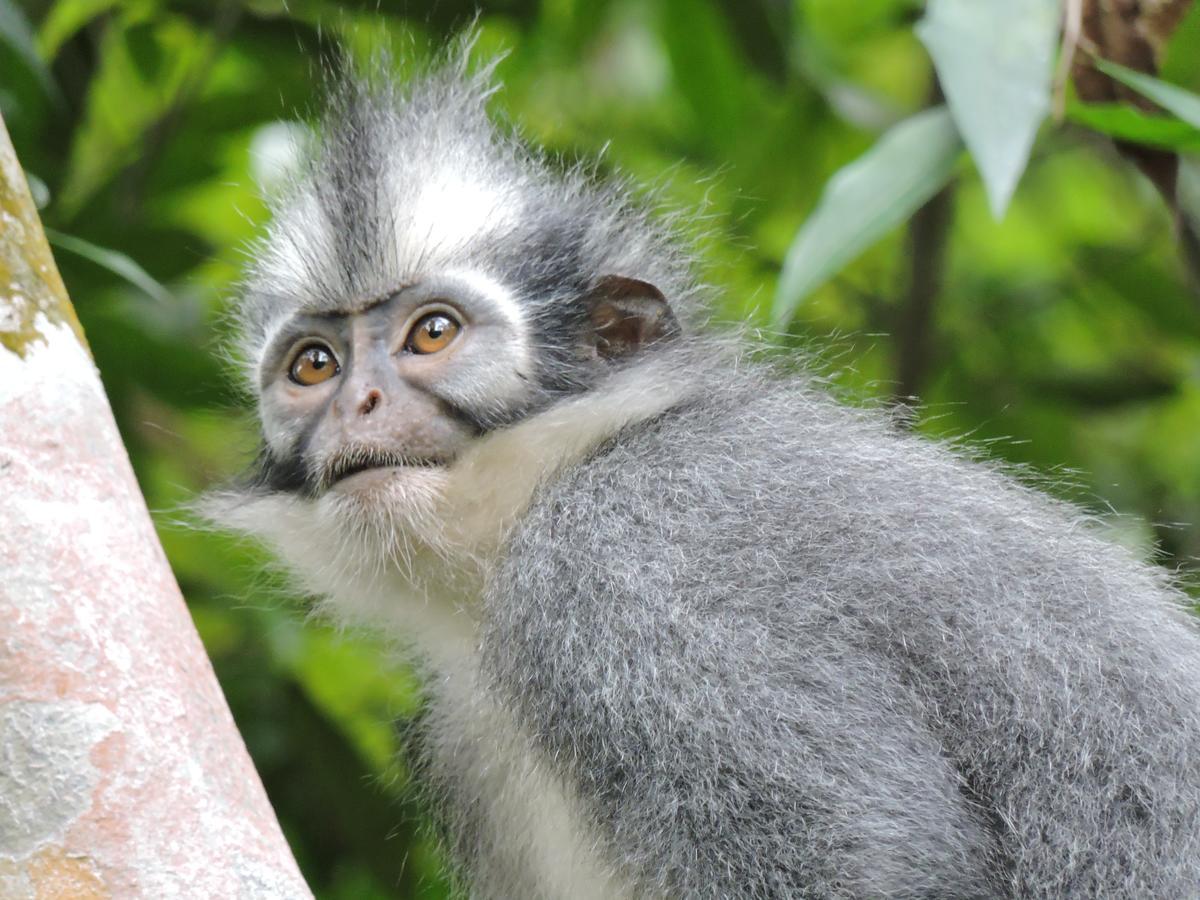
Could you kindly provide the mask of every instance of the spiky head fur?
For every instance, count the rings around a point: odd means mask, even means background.
[[[257,353],[279,318],[298,308],[314,312],[355,310],[431,274],[450,271],[493,280],[510,292],[537,350],[538,387],[550,393],[569,392],[588,380],[565,345],[564,335],[579,314],[578,302],[598,275],[632,272],[661,289],[683,318],[694,316],[700,294],[690,259],[620,182],[599,183],[591,169],[578,165],[564,169],[488,118],[487,105],[494,90],[491,64],[472,71],[464,48],[424,75],[400,84],[379,74],[337,82],[296,179],[273,203],[273,220],[264,239],[251,252],[252,263],[238,308],[241,355],[253,370]]]

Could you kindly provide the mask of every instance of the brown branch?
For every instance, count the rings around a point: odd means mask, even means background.
[[[954,185],[950,184],[940,191],[915,214],[908,228],[907,240],[910,262],[908,286],[896,329],[896,377],[895,400],[909,402],[918,396],[925,384],[933,356],[933,321],[936,302],[942,291],[948,237],[953,218]]]
[[[914,215],[909,224],[906,237],[909,263],[908,282],[904,300],[898,311],[895,327],[896,385],[893,397],[899,403],[910,403],[916,399],[924,386],[933,356],[933,321],[936,302],[942,290],[947,244],[953,216],[955,186],[953,180],[925,203]],[[930,91],[929,105],[934,106],[945,101],[940,85],[935,75]]]
[[[1087,52],[1073,53],[1070,61],[1077,95],[1083,102],[1104,103],[1127,103],[1150,113],[1159,113],[1158,107],[1144,96],[1109,77],[1097,69],[1093,59],[1102,58],[1150,75],[1157,75],[1159,60],[1172,34],[1192,6],[1193,0],[1083,0],[1079,49]],[[1128,141],[1118,140],[1113,142],[1121,155],[1131,162],[1150,180],[1173,214],[1181,258],[1192,286],[1200,292],[1200,224],[1189,219],[1178,200],[1179,156],[1173,152]]]
[[[1082,36],[1083,0],[1066,0],[1063,14],[1062,35],[1059,60],[1054,80],[1053,93],[1053,113],[1056,122],[1061,122],[1065,113],[1066,97],[1066,89],[1074,61]]]

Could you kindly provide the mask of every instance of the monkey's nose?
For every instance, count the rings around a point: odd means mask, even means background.
[[[364,417],[370,415],[376,408],[382,399],[382,393],[377,389],[370,389],[358,408],[359,415]]]

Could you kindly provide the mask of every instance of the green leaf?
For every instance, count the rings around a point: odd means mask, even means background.
[[[1158,76],[1168,82],[1188,86],[1200,85],[1200,4],[1192,3],[1190,8],[1169,38],[1165,51],[1158,68]]]
[[[947,101],[959,130],[983,177],[993,215],[999,220],[1005,212],[1026,165],[1040,125],[1050,109],[1054,61],[1060,18],[1060,0],[971,0],[931,0],[915,32],[931,54]]]
[[[169,305],[172,301],[171,293],[131,258],[117,251],[101,247],[83,239],[46,228],[45,233],[50,244],[78,255],[106,269],[134,286],[158,302]]]
[[[1066,110],[1066,120],[1117,139],[1130,141],[1177,151],[1200,151],[1200,130],[1180,119],[1150,115],[1135,107],[1122,104],[1096,104],[1072,102]]]
[[[0,0],[0,45],[7,45],[35,78],[45,95],[56,102],[61,100],[61,96],[50,72],[44,61],[37,51],[33,31],[28,20],[19,7],[10,0]]]
[[[816,209],[795,237],[786,255],[772,314],[778,322],[789,319],[799,302],[894,227],[904,221],[949,181],[963,145],[948,109],[939,106],[912,117],[892,128],[863,156],[840,170],[829,180]]]
[[[1096,59],[1095,64],[1098,69],[1107,75],[1139,93],[1159,106],[1196,128],[1200,128],[1200,96],[1177,86],[1106,60]]]
[[[1180,162],[1177,191],[1177,200],[1183,213],[1188,216],[1200,227],[1200,158],[1192,157],[1181,157]]]
[[[768,0],[719,0],[717,5],[721,10],[731,33],[740,45],[745,58],[753,65],[777,83],[784,84],[791,70],[790,58],[792,37],[795,33],[795,13],[789,4]]]
[[[84,26],[98,15],[116,6],[117,0],[58,0],[50,10],[41,24],[37,37],[37,48],[43,58],[52,60],[62,45]]]
[[[77,213],[89,199],[119,172],[139,157],[144,134],[172,108],[197,72],[205,66],[213,38],[181,17],[161,17],[146,22],[131,14],[124,14],[103,32],[98,68],[89,83],[85,115],[73,133],[68,169],[58,193],[59,211],[68,219]]]
[[[749,80],[731,44],[729,35],[712,4],[695,0],[665,0],[662,9],[662,36],[674,73],[674,79],[679,91],[689,104],[702,134],[716,146],[728,148],[745,140],[742,125],[746,118],[747,89]]]
[[[1176,197],[1180,218],[1179,237],[1182,251],[1193,272],[1200,272],[1200,158],[1181,156],[1179,162]]]

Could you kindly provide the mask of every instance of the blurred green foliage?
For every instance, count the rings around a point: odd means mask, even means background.
[[[403,70],[417,64],[473,19],[474,1],[329,3],[325,0],[0,0],[0,108],[53,230],[61,267],[167,550],[243,733],[306,875],[320,898],[442,897],[449,889],[396,747],[396,732],[420,710],[414,677],[371,640],[305,621],[304,606],[254,547],[177,525],[181,505],[248,463],[256,438],[234,368],[218,352],[244,246],[265,219],[259,192],[287,126],[316,107],[323,60],[336,44],[362,55],[386,41]],[[568,160],[603,153],[603,166],[654,186],[697,243],[706,277],[723,287],[718,317],[750,324],[785,353],[809,356],[852,395],[888,399],[897,385],[898,343],[912,309],[912,235],[897,228],[800,304],[785,333],[774,333],[768,316],[784,254],[832,174],[867,150],[887,127],[924,107],[932,95],[930,59],[912,32],[922,4],[909,0],[500,0],[480,4],[478,55],[505,52],[496,112]],[[1072,108],[1067,126],[1045,125],[1006,219],[994,222],[979,178],[965,167],[946,203],[949,218],[937,294],[918,362],[922,430],[986,445],[989,453],[1045,474],[1052,488],[1111,518],[1115,534],[1174,566],[1190,566],[1200,549],[1200,513],[1200,298],[1185,282],[1168,213],[1154,191],[1091,127],[1131,131],[1182,148],[1178,122],[1163,126],[1129,110]],[[1200,19],[1194,11],[1171,46],[1164,73],[1185,88],[1200,89]]]

